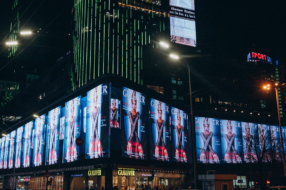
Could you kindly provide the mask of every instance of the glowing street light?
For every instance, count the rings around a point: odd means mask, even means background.
[[[20,35],[31,35],[32,33],[32,31],[24,31],[20,32]]]
[[[170,57],[174,59],[179,59],[179,56],[174,54],[170,54]]]
[[[2,137],[6,136],[8,134],[2,133]]]
[[[33,114],[33,117],[38,118],[39,116],[37,114]]]
[[[169,48],[169,44],[168,44],[164,42],[160,42],[159,44],[163,47],[165,48]]]
[[[11,42],[6,42],[6,45],[17,45],[19,43],[16,41],[9,41]]]

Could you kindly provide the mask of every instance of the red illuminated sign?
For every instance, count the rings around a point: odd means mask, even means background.
[[[252,60],[253,59],[258,59],[267,61],[265,60],[267,60],[267,56],[263,54],[252,52],[251,55]]]

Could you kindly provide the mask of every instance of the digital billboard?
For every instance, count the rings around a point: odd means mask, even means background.
[[[151,145],[150,149],[151,153],[151,159],[155,160],[166,161],[170,161],[171,152],[170,141],[170,129],[171,129],[169,121],[170,111],[169,113],[169,108],[165,103],[155,99],[151,98],[150,109],[150,125],[151,135],[150,137]]]
[[[77,160],[78,160],[79,152],[79,148],[76,144],[76,139],[80,136],[81,130],[81,124],[80,117],[81,119],[80,110],[80,103],[81,97],[79,96],[65,103],[65,122],[64,137],[63,158],[63,163],[73,162]]]
[[[259,136],[259,145],[260,155],[258,156],[262,157],[262,161],[264,162],[268,162],[272,161],[271,155],[270,154],[272,145],[271,144],[271,137],[270,126],[268,125],[262,124],[258,124]]]
[[[286,150],[286,126],[282,126],[282,136],[284,149],[284,153]],[[286,160],[286,156],[285,154],[285,158]]]
[[[195,11],[195,7],[194,0],[170,0],[170,34],[171,42],[172,42],[184,45],[196,47],[197,46],[196,39],[196,30]]]
[[[259,146],[257,146],[259,142],[258,141],[258,128],[257,124],[246,122],[241,122],[242,132],[243,143],[244,157],[244,162],[249,163],[254,163],[258,161],[258,157],[257,155],[259,152]]]
[[[26,124],[25,125],[24,129],[23,144],[22,166],[25,168],[28,167],[30,167],[31,154],[32,150],[31,151],[32,139],[33,123],[33,121],[30,122]]]
[[[146,123],[146,119],[145,96],[141,93],[136,91],[125,87],[123,87],[123,99],[122,103],[123,111],[122,115],[123,119],[122,136],[122,156],[131,158],[140,159],[146,159],[146,131],[145,127]]]
[[[9,153],[9,157],[8,168],[11,169],[14,167],[14,156],[15,150],[14,152],[15,148],[16,135],[16,131],[12,131],[10,134],[10,140]]]
[[[2,138],[0,138],[0,168],[1,170],[3,166],[2,157],[2,151],[3,153],[2,146]]]
[[[59,138],[60,122],[61,112],[61,108],[60,106],[48,112],[48,116],[46,118],[47,122],[46,123],[46,136],[47,134],[46,143],[46,164],[50,165],[58,163],[59,155]]]
[[[16,142],[16,146],[15,161],[15,168],[20,168],[21,166],[22,157],[23,143],[24,142],[23,139],[23,130],[24,128],[22,126],[17,129]]]
[[[221,150],[221,144],[220,125],[220,121],[219,119],[204,117],[195,117],[195,122],[196,140],[196,144],[197,162],[200,163],[212,163],[210,164],[216,163],[220,163],[222,159]]]
[[[172,160],[176,162],[188,162],[189,158],[189,152],[191,148],[189,145],[189,133],[188,118],[188,114],[181,110],[173,107],[171,107],[171,116],[172,136]]]
[[[45,135],[45,115],[39,116],[41,117],[36,118],[34,125],[34,139],[33,156],[33,167],[37,166],[41,166],[43,163],[44,157],[44,153]]]
[[[271,137],[271,144],[272,156],[273,158],[271,159],[275,159],[277,161],[281,161],[282,152],[280,146],[281,148],[280,137],[280,131],[279,126],[275,126],[271,125],[270,127]]]
[[[65,112],[65,108],[63,108],[65,107],[61,108],[61,112],[60,125],[59,140],[64,140],[64,136],[65,132],[64,133],[65,125],[65,114],[64,116]]]
[[[109,157],[109,134],[110,136],[109,127],[109,94],[110,88],[109,84],[102,84],[98,86],[87,92],[86,120],[85,148],[85,159],[93,159],[103,157]]]
[[[121,128],[120,125],[120,100],[116,99],[111,99],[111,103],[110,118],[110,128]]]
[[[220,120],[221,140],[222,148],[222,152],[223,162],[226,163],[234,163],[234,164],[238,163],[242,163],[243,157],[243,151],[242,136],[241,123],[237,121],[229,120]]]
[[[6,169],[8,168],[8,164],[9,152],[10,135],[11,134],[7,134],[4,138],[5,138],[5,146],[4,150],[5,149],[3,161],[3,168]]]

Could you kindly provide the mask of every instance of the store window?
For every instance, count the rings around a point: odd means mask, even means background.
[[[87,177],[73,177],[71,181],[70,190],[87,190],[85,189],[94,190],[100,190],[105,189],[105,176],[91,176]]]
[[[233,181],[234,188],[247,188],[247,183],[246,176],[237,176],[237,178],[238,179],[234,180]]]
[[[16,189],[19,190],[29,190],[30,188],[30,176],[18,176],[17,180]]]

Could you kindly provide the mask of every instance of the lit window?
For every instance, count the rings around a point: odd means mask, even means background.
[[[173,94],[177,94],[176,91],[177,90],[172,90],[172,94],[175,95]]]
[[[178,81],[178,85],[182,85],[184,83],[182,81]]]
[[[260,116],[260,113],[258,113],[258,116]]]
[[[172,77],[172,84],[176,84],[177,83],[176,78],[177,77]]]
[[[250,115],[252,115],[252,112],[250,112]]]
[[[173,95],[173,99],[177,99],[177,95]]]
[[[218,104],[222,104],[222,101],[218,101]]]
[[[214,109],[217,110],[217,108]]]
[[[184,100],[183,96],[178,96],[179,101],[180,100]]]
[[[236,110],[233,110],[233,112],[236,112]]]
[[[240,112],[243,113],[243,111]]]
[[[195,102],[200,102],[200,98],[196,97],[195,100]]]
[[[203,102],[203,97],[201,97],[201,102]]]

